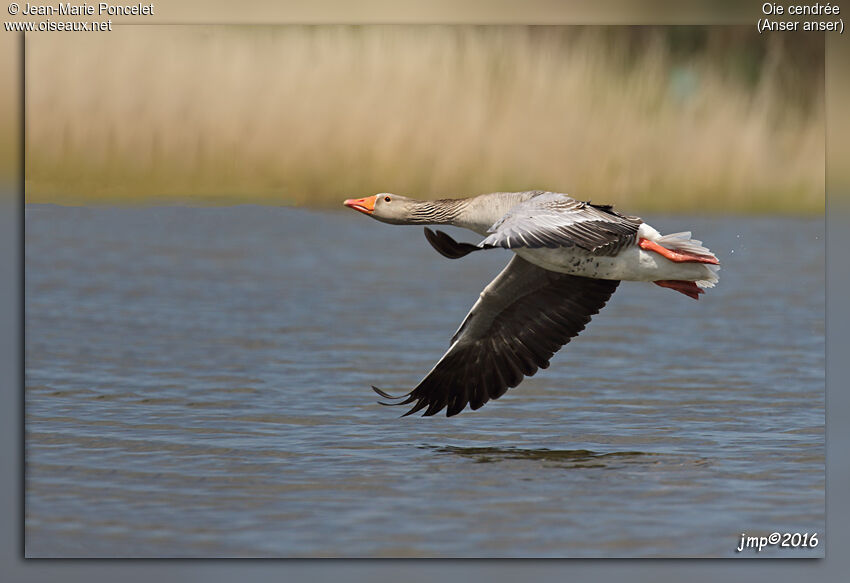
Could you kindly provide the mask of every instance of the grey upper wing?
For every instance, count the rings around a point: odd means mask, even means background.
[[[603,307],[618,285],[618,281],[594,279],[562,274],[542,269],[515,255],[504,270],[486,287],[452,339],[450,348],[420,383],[397,404],[414,404],[408,415],[427,407],[424,416],[432,415],[447,407],[447,417],[457,414],[468,404],[476,410],[489,400],[498,398],[509,388],[517,386],[525,376],[531,376],[540,368],[547,368],[551,357],[583,329],[593,315]],[[395,398],[376,388],[380,395],[387,398]]]
[[[481,247],[489,246],[506,248],[579,247],[589,252],[600,255],[614,255],[623,247],[634,243],[641,223],[640,218],[621,215],[608,205],[594,205],[589,202],[580,202],[560,193],[544,193],[514,207],[488,230],[490,234],[480,243]]]

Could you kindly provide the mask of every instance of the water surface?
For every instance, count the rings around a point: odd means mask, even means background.
[[[510,255],[494,250],[450,262],[432,251],[418,228],[382,225],[349,211],[323,212],[291,208],[69,208],[30,204],[26,210],[26,551],[28,556],[523,557],[766,556],[822,556],[824,547],[735,552],[741,533],[824,532],[824,227],[821,219],[645,217],[664,233],[690,228],[722,259],[721,283],[698,302],[650,284],[624,283],[582,334],[554,357],[551,367],[477,411],[455,417],[397,418],[403,410],[379,406],[369,384],[396,391],[412,388],[447,348],[449,338],[485,284],[500,271]],[[467,241],[476,235],[452,231]]]

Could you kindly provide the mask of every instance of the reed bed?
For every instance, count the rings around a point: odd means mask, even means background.
[[[551,189],[600,202],[612,202],[628,210],[815,213],[824,211],[823,41],[804,34],[756,38],[748,28],[671,29],[662,27],[286,26],[279,27],[121,26],[111,33],[95,35],[28,35],[26,49],[26,195],[29,202],[133,204],[140,203],[339,205],[342,198],[387,191],[427,198],[506,190]]]

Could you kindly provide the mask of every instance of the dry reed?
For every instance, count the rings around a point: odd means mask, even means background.
[[[824,201],[824,117],[822,103],[822,44],[810,59],[790,61],[794,45],[764,41],[764,54],[750,78],[733,74],[740,62],[726,44],[751,43],[747,32],[709,28],[703,48],[682,54],[671,48],[665,28],[637,32],[626,28],[393,26],[243,27],[124,26],[107,35],[28,35],[26,50],[26,200],[67,204],[163,202],[337,205],[342,198],[389,190],[419,197],[456,196],[499,190],[552,189],[631,210],[822,212]]]

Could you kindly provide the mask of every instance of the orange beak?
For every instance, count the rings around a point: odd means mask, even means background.
[[[358,199],[348,199],[344,201],[344,205],[348,207],[368,215],[373,213],[377,195],[367,197]]]

